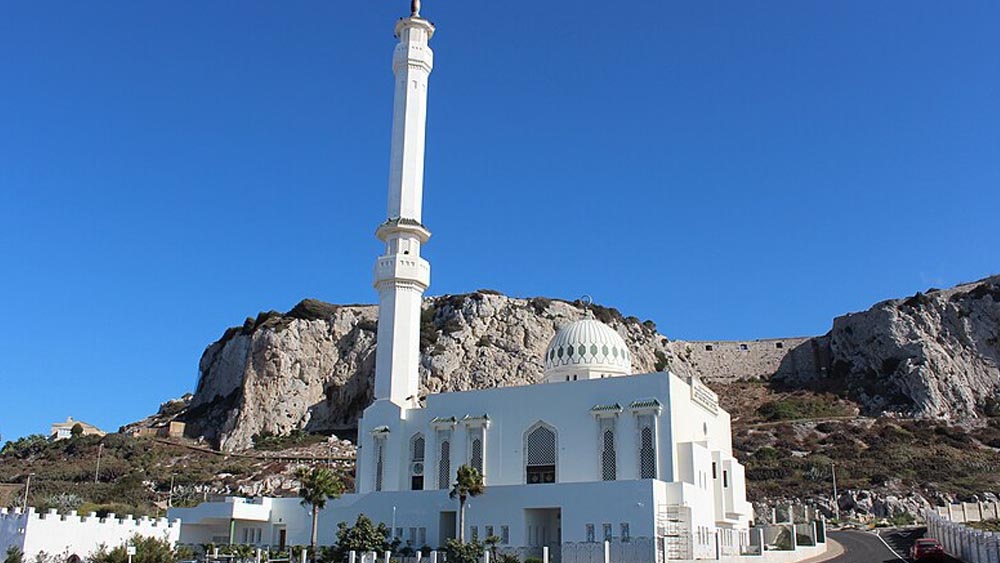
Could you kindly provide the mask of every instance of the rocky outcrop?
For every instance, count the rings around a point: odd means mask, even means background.
[[[997,398],[1000,394],[1000,275],[946,290],[930,290],[905,299],[889,300],[877,304],[867,311],[836,318],[830,333],[823,338],[830,360],[829,366],[814,372],[790,369],[779,374],[779,379],[793,385],[823,383],[828,388],[844,389],[861,404],[867,414],[898,413],[907,416],[945,418],[959,420],[1000,412]]]
[[[251,447],[255,434],[286,434],[299,428],[313,433],[353,429],[361,412],[372,400],[377,312],[375,305],[338,306],[307,299],[287,313],[265,312],[238,328],[229,329],[221,339],[208,347],[201,358],[198,388],[184,416],[189,437],[203,436],[226,451]],[[425,300],[421,330],[421,394],[534,383],[541,378],[544,349],[558,328],[587,314],[582,304],[541,298],[528,299],[510,298],[487,290],[470,294],[436,297]],[[631,347],[634,371],[647,373],[668,368],[684,374],[686,365],[669,350],[667,339],[656,332],[655,325],[622,315],[617,310],[591,305],[591,313],[617,330]]]
[[[680,375],[698,375],[709,383],[758,378],[791,388],[818,388],[844,394],[858,402],[866,414],[900,413],[920,417],[972,418],[983,412],[1000,412],[1000,341],[1000,276],[946,290],[932,290],[909,298],[882,302],[867,311],[836,318],[829,334],[810,338],[771,339],[746,342],[673,342],[657,332],[655,325],[601,306],[590,306],[593,314],[619,332],[630,346],[635,372],[669,370]],[[297,429],[319,433],[354,429],[358,416],[372,400],[377,314],[376,305],[337,306],[307,299],[287,313],[268,312],[229,330],[202,354],[198,387],[183,416],[189,436],[202,436],[226,450],[248,448],[256,434],[284,434]],[[534,383],[541,378],[544,349],[558,328],[586,314],[582,303],[540,298],[511,298],[486,290],[469,294],[427,298],[421,319],[421,394]]]

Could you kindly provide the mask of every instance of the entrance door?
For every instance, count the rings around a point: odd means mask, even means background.
[[[457,538],[456,529],[457,531],[457,511],[441,511],[439,519],[439,545],[444,546],[448,540]]]
[[[283,528],[278,531],[278,537],[279,551],[284,551],[286,546],[287,538],[287,530]]]
[[[527,546],[534,548],[531,553],[539,558],[543,546],[549,547],[551,561],[560,561],[561,535],[561,508],[537,508],[535,509],[525,509],[526,541]]]

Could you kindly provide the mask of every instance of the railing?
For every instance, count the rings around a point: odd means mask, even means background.
[[[1000,563],[1000,533],[994,533],[977,530],[958,522],[949,521],[933,510],[926,510],[925,515],[928,528],[927,536],[940,540],[945,551],[967,563]]]

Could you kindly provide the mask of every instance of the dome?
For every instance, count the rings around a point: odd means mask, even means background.
[[[546,381],[552,382],[599,378],[631,374],[631,357],[624,339],[611,327],[592,318],[587,318],[570,323],[558,330],[548,345],[544,359]]]

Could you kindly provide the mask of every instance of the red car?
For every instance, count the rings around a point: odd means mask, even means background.
[[[911,548],[911,559],[916,562],[931,561],[944,561],[945,555],[942,544],[938,540],[931,538],[922,538],[917,540]]]

